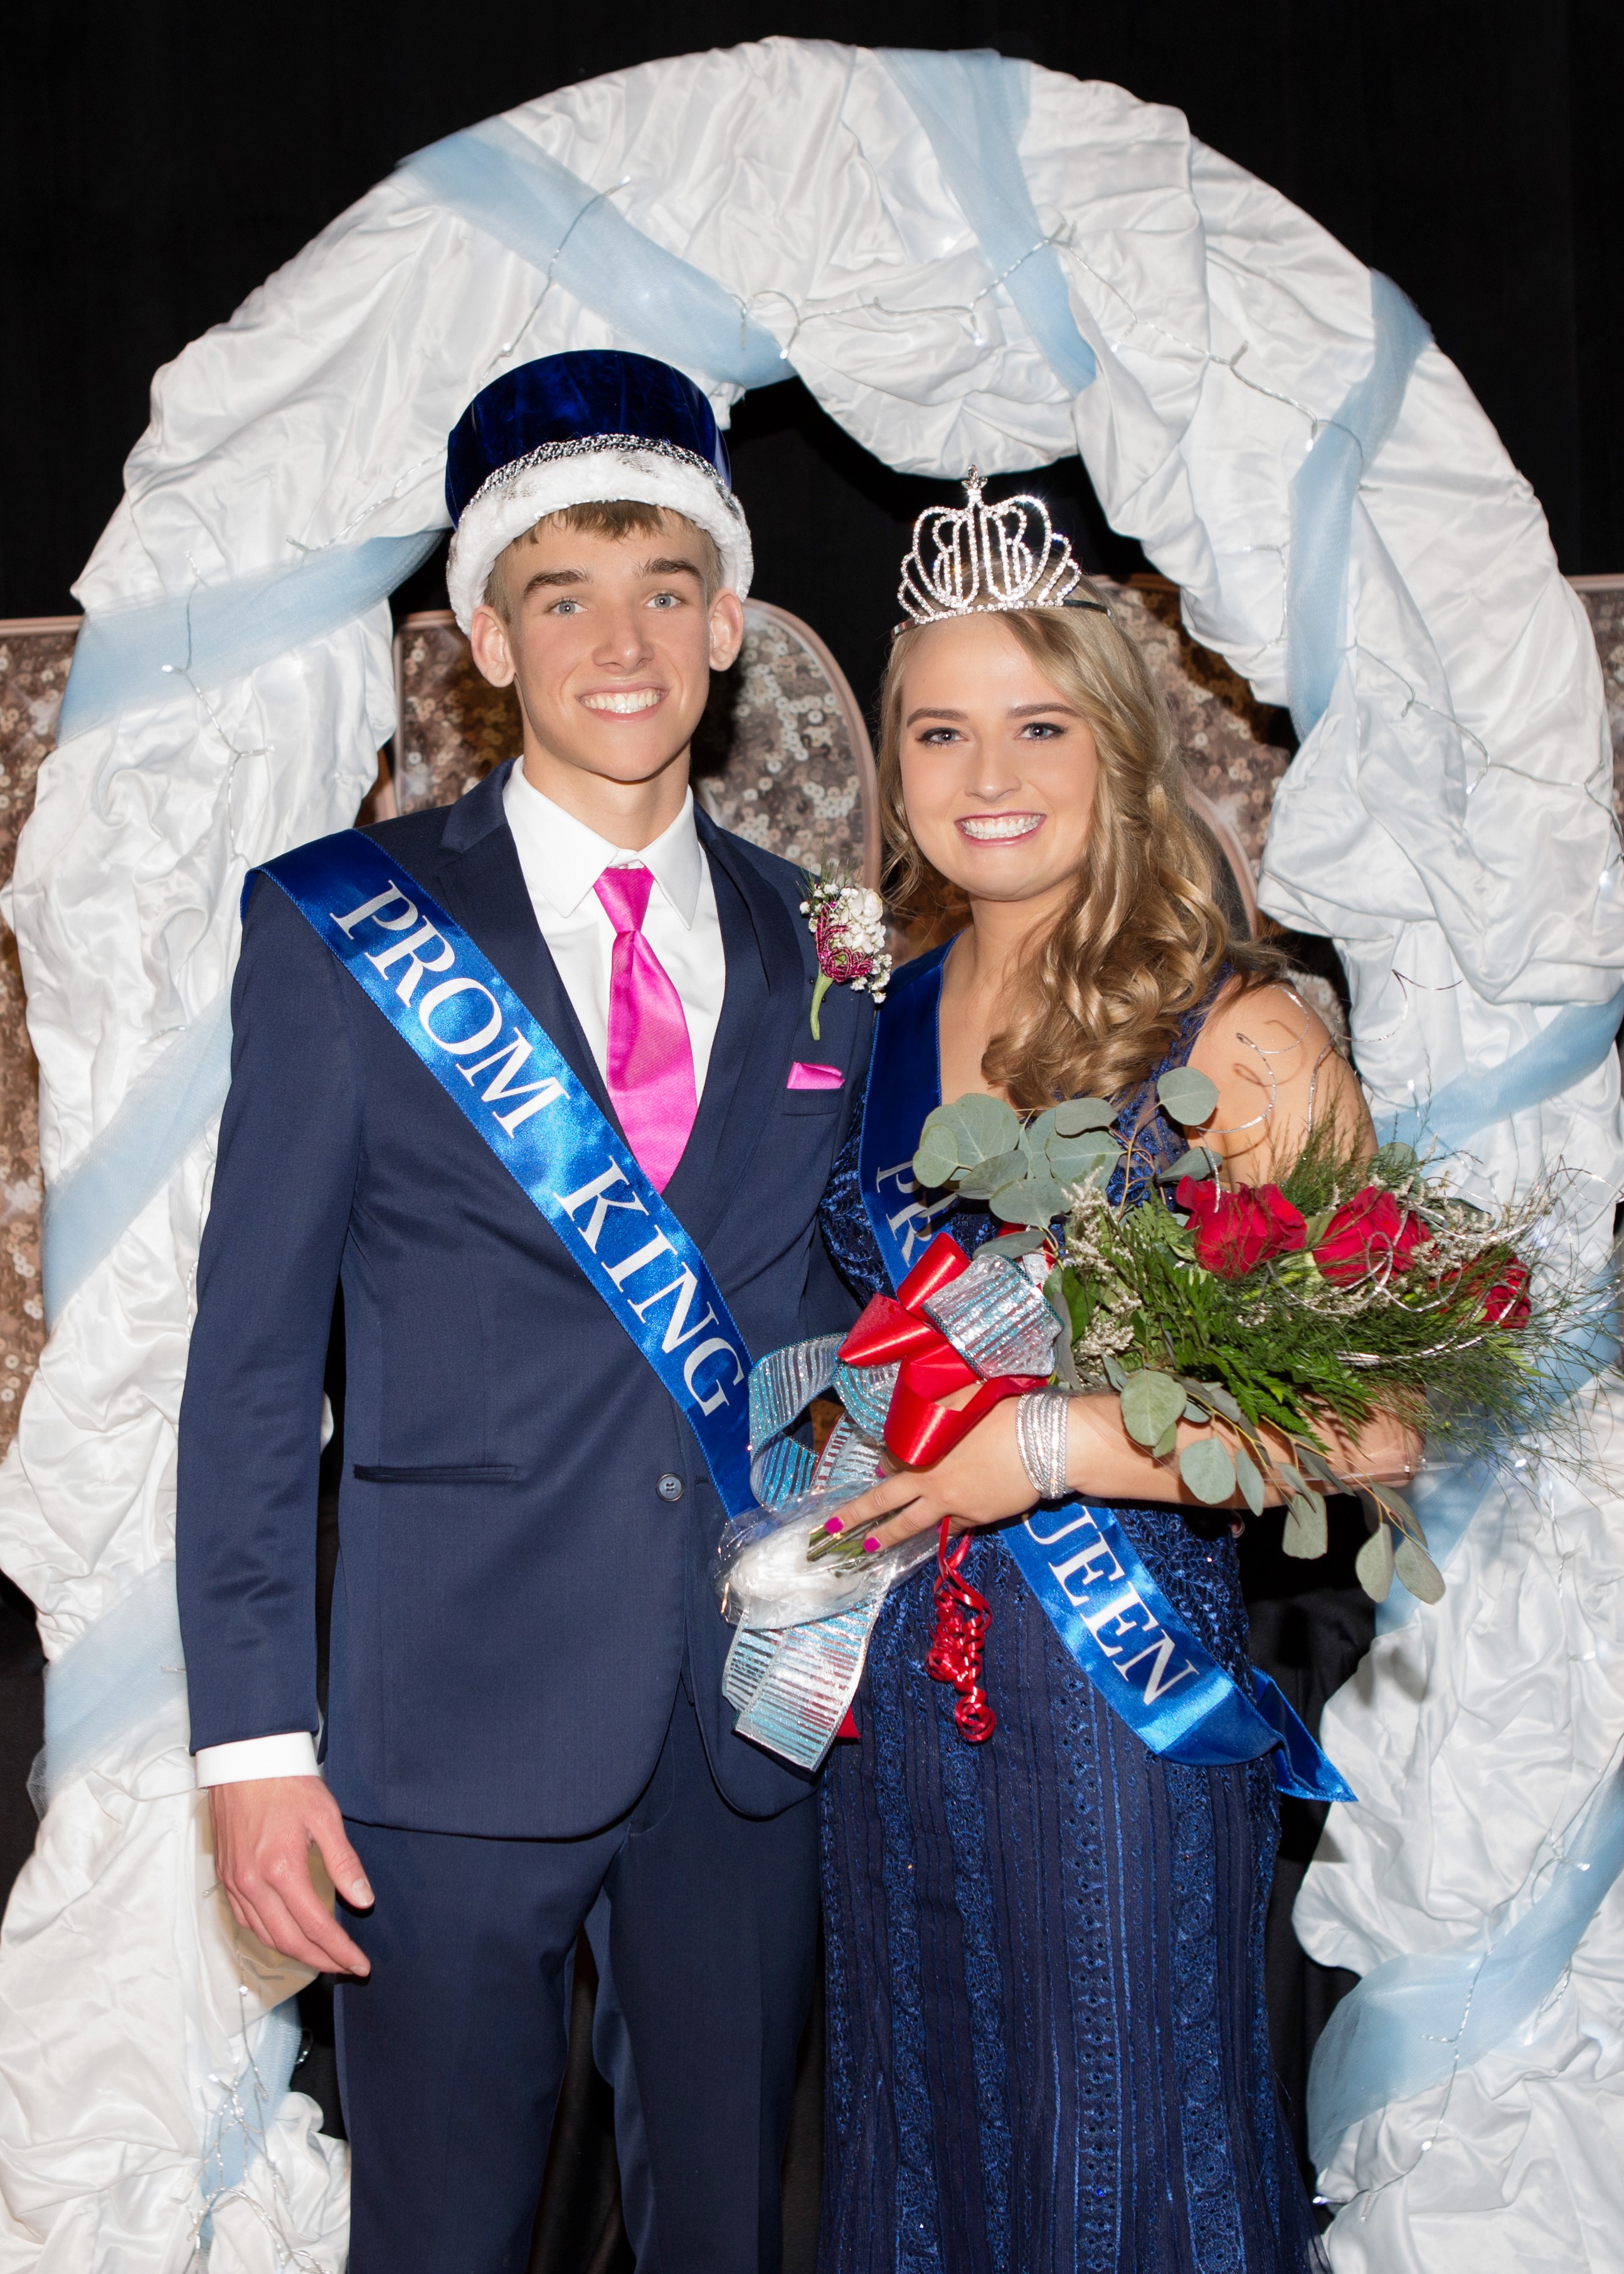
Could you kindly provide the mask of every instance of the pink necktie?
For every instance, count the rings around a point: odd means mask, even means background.
[[[612,867],[605,870],[593,888],[614,926],[607,1043],[606,1085],[634,1155],[657,1189],[663,1191],[681,1156],[697,1111],[692,1050],[680,995],[641,930],[654,879],[647,868]]]

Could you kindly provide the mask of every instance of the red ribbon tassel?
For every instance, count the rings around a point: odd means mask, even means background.
[[[984,1639],[991,1612],[984,1597],[960,1576],[972,1536],[966,1532],[951,1549],[948,1544],[950,1518],[944,1518],[938,1541],[938,1574],[935,1590],[936,1621],[933,1638],[925,1662],[929,1677],[951,1686],[958,1692],[954,1721],[966,1742],[981,1744],[992,1736],[997,1723],[982,1683]]]
[[[870,1301],[842,1344],[839,1357],[853,1367],[898,1363],[899,1372],[883,1428],[886,1446],[898,1462],[909,1468],[927,1468],[940,1461],[1000,1400],[1043,1387],[1046,1377],[1003,1376],[983,1380],[947,1338],[922,1315],[922,1305],[969,1269],[970,1257],[948,1234],[938,1234],[892,1296],[878,1295]],[[960,1576],[970,1535],[949,1548],[946,1517],[939,1537],[935,1630],[925,1664],[930,1676],[957,1690],[954,1721],[966,1742],[982,1743],[993,1734],[996,1722],[981,1681],[984,1638],[991,1614],[987,1600]],[[979,1382],[972,1399],[958,1410],[943,1406],[938,1400]]]

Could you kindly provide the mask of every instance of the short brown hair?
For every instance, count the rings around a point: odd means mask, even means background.
[[[640,501],[614,500],[586,502],[567,507],[542,517],[530,529],[513,539],[498,556],[488,576],[482,600],[507,624],[510,624],[512,600],[507,576],[508,562],[546,531],[558,530],[619,540],[635,534],[652,536],[668,535],[678,530],[695,537],[700,547],[702,576],[707,607],[722,584],[722,564],[718,548],[710,535],[679,512]]]

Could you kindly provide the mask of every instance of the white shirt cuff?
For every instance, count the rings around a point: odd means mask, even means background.
[[[309,1732],[303,1730],[237,1741],[199,1749],[194,1757],[198,1787],[207,1788],[233,1782],[275,1777],[320,1774],[314,1740]]]

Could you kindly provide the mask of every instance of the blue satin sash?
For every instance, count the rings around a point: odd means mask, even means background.
[[[751,1357],[700,1252],[548,1035],[462,928],[371,839],[354,830],[299,847],[258,870],[282,890],[450,1097],[552,1228],[687,1418],[730,1516],[750,1508],[748,1385]]]
[[[1192,1766],[1232,1765],[1269,1754],[1277,1787],[1308,1800],[1352,1802],[1356,1797],[1271,1678],[1254,1667],[1250,1698],[1190,1631],[1147,1566],[1110,1505],[1070,1500],[1041,1507],[1000,1536],[1069,1653],[1112,1708],[1158,1756]],[[893,1285],[899,1284],[951,1201],[927,1204],[914,1193],[911,1163],[923,1120],[941,1100],[937,1020],[945,947],[921,960],[894,980],[876,1022],[859,1156],[860,1186],[870,1223]]]

